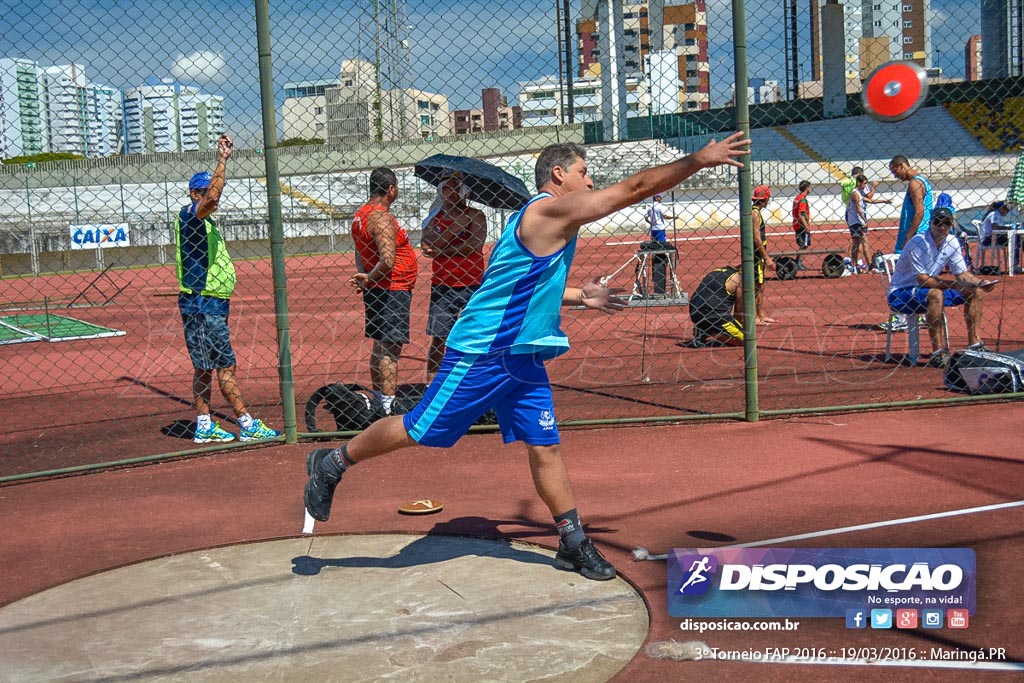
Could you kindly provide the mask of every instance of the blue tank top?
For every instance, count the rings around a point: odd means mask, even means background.
[[[479,354],[507,350],[513,353],[535,353],[546,359],[555,357],[569,350],[568,338],[560,329],[562,299],[577,243],[576,235],[563,249],[542,258],[531,253],[520,240],[518,233],[522,216],[533,202],[551,195],[546,192],[533,197],[524,208],[510,217],[491,254],[481,285],[471,298],[448,336],[447,347],[464,353]]]
[[[926,177],[922,175],[918,175],[913,178],[919,180],[924,184],[923,204],[924,214],[921,222],[915,234],[919,234],[928,230],[933,206],[932,186]],[[905,197],[901,212],[899,227],[899,233],[906,235],[914,216],[914,206],[908,189]]]

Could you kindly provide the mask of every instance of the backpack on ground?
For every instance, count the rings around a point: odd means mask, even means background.
[[[362,431],[386,414],[379,400],[375,398],[371,392],[361,385],[353,384],[334,383],[320,387],[310,396],[305,408],[305,422],[308,432],[329,431],[317,428],[316,413],[322,403],[334,418],[336,431]]]
[[[954,353],[944,372],[944,382],[946,387],[953,390],[975,394],[990,394],[1020,392],[1024,383],[1024,350],[1001,353],[986,351],[963,350]]]

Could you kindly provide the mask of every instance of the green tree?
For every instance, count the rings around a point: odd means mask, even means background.
[[[299,137],[295,137],[279,141],[278,146],[281,147],[302,146],[309,145],[322,145],[325,141],[320,138],[310,138],[308,139]]]
[[[85,157],[78,154],[67,152],[49,152],[38,154],[21,156],[9,158],[2,161],[3,165],[11,165],[33,163],[39,163],[55,161],[84,159]]]

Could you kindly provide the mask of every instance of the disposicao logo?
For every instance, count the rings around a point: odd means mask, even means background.
[[[975,555],[972,549],[894,548],[817,549],[795,548],[719,548],[715,549],[674,549],[668,559],[668,607],[670,615],[680,617],[731,617],[848,616],[849,610],[946,608],[955,607],[973,612],[975,604]]]
[[[694,555],[680,558],[680,563],[683,568],[687,568],[684,580],[678,590],[681,595],[693,596],[705,594],[711,586],[710,576],[716,573],[718,566],[718,561],[716,557],[709,555]]]

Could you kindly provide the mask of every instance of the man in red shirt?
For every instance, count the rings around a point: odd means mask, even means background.
[[[356,250],[356,264],[359,271],[350,278],[350,285],[363,293],[365,312],[365,336],[374,340],[370,358],[370,372],[372,388],[389,414],[397,388],[398,362],[403,346],[409,342],[409,324],[412,292],[418,272],[416,257],[407,235],[389,210],[398,197],[397,177],[391,169],[382,167],[372,170],[369,181],[369,201],[355,213],[351,228]]]
[[[799,251],[807,250],[811,246],[810,217],[808,199],[811,183],[804,179],[798,186],[799,193],[793,201],[793,227],[795,234],[796,245]],[[797,256],[797,270],[808,270],[802,262],[802,257]]]
[[[441,204],[437,212],[431,212],[424,224],[421,246],[423,254],[433,259],[430,302],[427,331],[431,338],[428,350],[426,379],[429,384],[437,373],[446,350],[446,339],[462,310],[482,281],[485,265],[483,250],[486,239],[486,219],[482,211],[467,205],[463,181],[454,175],[440,183],[438,193]]]

